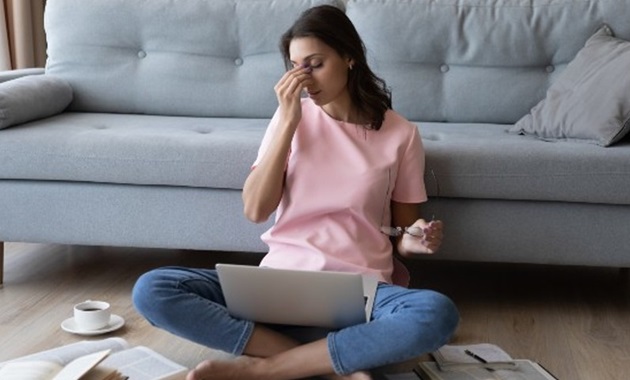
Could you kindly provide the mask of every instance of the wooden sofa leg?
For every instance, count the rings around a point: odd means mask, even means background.
[[[626,267],[622,267],[621,269],[620,267],[619,274],[620,282],[625,286],[627,290],[630,290],[630,268]]]

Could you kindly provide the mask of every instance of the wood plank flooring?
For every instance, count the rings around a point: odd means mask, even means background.
[[[413,261],[409,263],[415,278],[412,286],[435,289],[449,295],[461,309],[462,321],[453,343],[491,342],[499,345],[515,358],[528,358],[540,362],[562,380],[621,380],[630,378],[630,292],[627,273],[614,268],[597,268]],[[176,265],[212,267],[217,261],[257,264],[261,257],[257,254],[76,246],[6,243],[4,288],[0,289],[0,362],[41,350],[86,339],[99,339],[111,336],[121,336],[134,345],[146,345],[189,367],[218,352],[183,340],[152,327],[135,312],[130,300],[130,291],[136,278],[142,273],[154,267]],[[113,305],[113,312],[126,318],[126,326],[111,334],[89,338],[73,335],[61,330],[60,323],[71,315],[72,304],[94,298],[105,299]]]

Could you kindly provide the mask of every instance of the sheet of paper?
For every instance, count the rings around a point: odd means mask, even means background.
[[[512,360],[511,356],[499,347],[497,345],[486,343],[479,343],[481,344],[461,345],[445,345],[432,354],[438,362],[443,362],[447,363],[451,362],[456,363],[475,363],[479,362],[478,360],[465,353],[467,349],[488,362],[495,362],[508,361]],[[439,356],[440,360],[435,356]]]
[[[0,368],[0,379],[5,380],[49,380],[63,368],[59,364],[42,361],[32,361],[30,362],[20,362],[10,363]]]
[[[129,380],[159,380],[183,379],[188,371],[187,368],[161,355],[154,351],[142,346],[138,346],[127,350],[113,354],[103,361],[103,365],[115,368],[125,376],[129,376]]]
[[[385,374],[384,376],[386,380],[419,380],[419,378],[415,373],[411,372],[407,373],[389,374]]]
[[[537,364],[528,360],[514,360],[515,365],[513,369],[494,370],[492,371],[482,367],[472,367],[442,371],[437,366],[435,362],[424,362],[419,365],[420,372],[426,374],[427,379],[458,380],[495,380],[499,379],[504,380],[554,380],[554,377],[549,374]]]
[[[90,370],[95,367],[109,355],[111,351],[110,349],[80,357],[72,361],[65,366],[52,380],[78,380]]]
[[[6,362],[0,363],[0,368],[8,362],[41,360],[42,361],[53,362],[64,366],[73,360],[79,357],[108,349],[114,352],[124,350],[130,346],[123,338],[114,337],[101,340],[89,341],[83,341],[54,348],[18,358]]]

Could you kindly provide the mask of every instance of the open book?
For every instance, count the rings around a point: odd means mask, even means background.
[[[481,380],[491,379],[514,380],[558,380],[538,363],[528,360],[514,359],[499,347],[492,344],[483,343],[467,345],[446,345],[431,354],[435,361],[420,361],[411,372],[384,375],[387,380]]]
[[[530,360],[520,359],[513,359],[498,346],[486,343],[467,345],[446,345],[431,354],[435,360],[434,362],[420,362],[413,370],[421,380],[461,380],[494,379],[515,380],[519,379],[536,380],[557,380],[554,376],[537,363]]]
[[[110,338],[102,340],[78,342],[8,361],[0,364],[0,379],[5,380],[118,380],[124,379],[135,380],[177,380],[184,379],[188,369],[148,348],[143,346],[131,347],[123,338]]]

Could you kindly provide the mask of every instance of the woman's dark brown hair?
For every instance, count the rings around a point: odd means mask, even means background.
[[[281,37],[280,47],[284,58],[287,69],[291,67],[289,48],[292,40],[296,38],[313,37],[318,39],[332,48],[342,57],[353,59],[353,65],[348,74],[348,89],[352,102],[358,109],[360,116],[369,120],[368,129],[379,130],[382,124],[387,110],[391,108],[391,94],[384,81],[373,73],[367,63],[365,46],[353,24],[341,9],[331,6],[325,5],[311,8],[303,12],[293,25]]]

